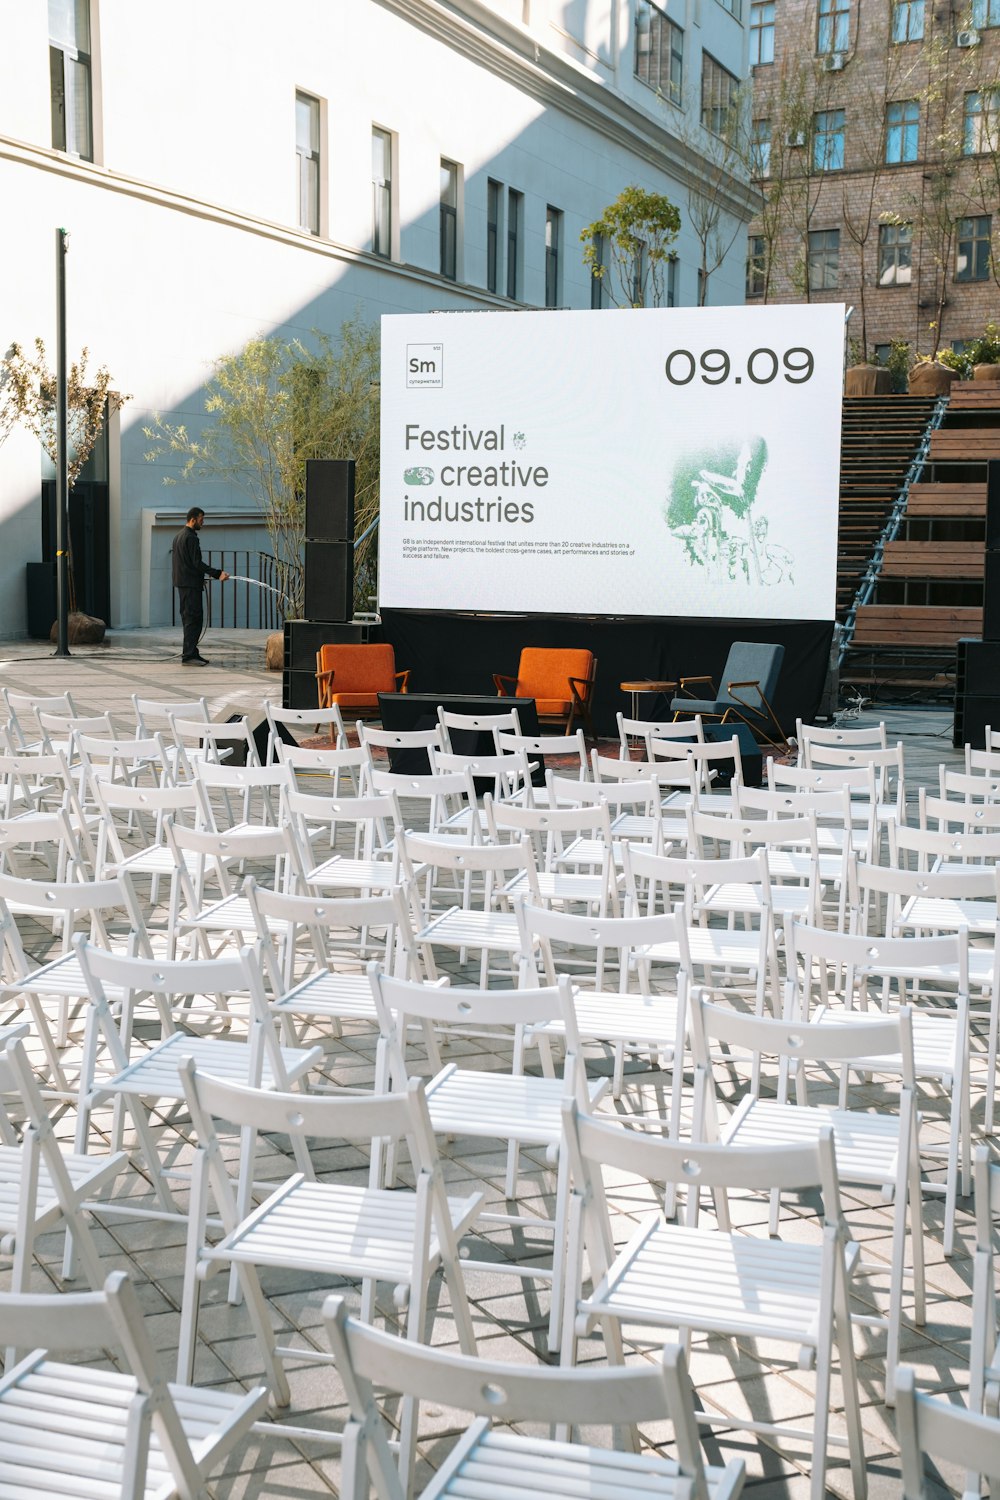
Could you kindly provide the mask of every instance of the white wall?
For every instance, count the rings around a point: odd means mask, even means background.
[[[630,182],[667,193],[684,208],[673,110],[632,77],[632,0],[468,0],[451,7],[405,0],[289,0],[278,14],[266,0],[174,0],[167,13],[122,0],[93,0],[101,77],[97,164],[81,163],[51,150],[45,5],[6,6],[0,14],[0,197],[9,226],[0,289],[0,345],[41,337],[54,349],[54,227],[69,228],[69,347],[72,356],[85,344],[132,398],[121,413],[121,512],[111,520],[121,551],[112,561],[112,625],[168,618],[169,596],[159,558],[142,581],[143,512],[202,503],[211,515],[246,508],[246,496],[231,487],[164,488],[165,466],[146,462],[143,427],[157,411],[198,429],[212,363],[258,334],[333,331],[356,313],[374,324],[383,312],[511,305],[485,293],[487,177],[525,193],[524,302],[537,305],[544,299],[544,230],[546,203],[564,211],[562,303],[589,307],[591,288],[580,257],[579,233]],[[33,441],[17,431],[0,450],[0,633],[24,631],[24,563],[40,558],[39,459]],[[325,237],[318,239],[295,230],[294,93],[299,87],[324,100]],[[370,133],[373,122],[398,134],[399,265],[371,257]],[[438,168],[442,155],[462,164],[464,179],[462,286],[438,276]],[[705,14],[686,34],[688,74],[695,97],[700,70],[696,38],[712,34],[711,52],[736,70],[744,33],[716,0],[687,0]],[[743,252],[741,235],[726,264],[712,279],[712,302],[743,301]],[[685,228],[678,242],[681,302],[695,302],[697,244]]]

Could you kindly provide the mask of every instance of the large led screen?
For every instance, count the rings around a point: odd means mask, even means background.
[[[388,315],[382,318],[380,605],[403,609],[827,620],[834,617],[844,318],[842,305]]]

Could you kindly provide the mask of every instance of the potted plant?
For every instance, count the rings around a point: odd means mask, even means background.
[[[971,371],[971,377],[975,380],[1000,380],[1000,327],[996,322],[990,321],[986,325],[982,335],[966,344],[963,355]]]
[[[915,395],[935,396],[948,394],[953,383],[960,373],[946,356],[951,355],[952,351],[940,351],[936,357],[930,354],[918,355],[909,375],[908,389],[910,394]]]

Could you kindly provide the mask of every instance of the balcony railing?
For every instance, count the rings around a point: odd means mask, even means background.
[[[205,606],[206,624],[212,628],[243,628],[273,631],[280,629],[292,607],[289,597],[301,594],[301,568],[281,570],[273,555],[246,549],[220,549],[202,552],[204,559],[211,566],[232,575],[225,585],[209,578]],[[172,590],[172,623],[178,623],[177,594]]]

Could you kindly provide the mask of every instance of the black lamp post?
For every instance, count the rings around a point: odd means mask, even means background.
[[[57,634],[56,657],[70,657],[68,646],[68,419],[66,308],[66,257],[68,246],[68,231],[59,227],[56,232],[56,301],[57,323],[56,376],[56,570]]]

